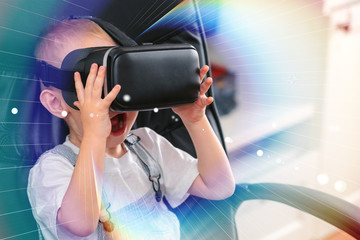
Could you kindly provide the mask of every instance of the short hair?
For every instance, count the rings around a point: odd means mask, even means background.
[[[46,61],[47,63],[59,68],[60,68],[63,58],[71,51],[83,47],[87,45],[91,46],[91,40],[95,38],[104,39],[115,42],[101,27],[92,21],[87,19],[67,19],[62,21],[58,21],[54,24],[48,27],[46,32],[41,39],[35,51],[35,57],[39,60]]]

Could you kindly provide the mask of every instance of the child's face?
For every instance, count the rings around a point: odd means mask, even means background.
[[[111,132],[107,139],[106,144],[107,148],[114,148],[118,146],[124,141],[126,137],[129,133],[136,119],[138,112],[115,112],[109,111],[109,116],[111,123]],[[76,110],[68,106],[68,112],[70,113],[66,119],[66,121],[70,129],[70,140],[76,145],[80,145],[83,135],[83,129],[80,112],[79,110]],[[102,39],[90,36],[84,39],[87,39],[81,43],[76,45],[72,44],[73,46],[62,53],[64,57],[70,52],[76,49],[83,48],[103,46],[115,46],[116,44],[110,37],[106,36]]]

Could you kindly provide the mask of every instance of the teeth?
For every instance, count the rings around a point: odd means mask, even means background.
[[[119,126],[120,129],[122,129],[123,125],[123,121],[120,121]]]

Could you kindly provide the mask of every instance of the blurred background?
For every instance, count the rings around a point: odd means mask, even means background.
[[[356,204],[360,203],[359,147],[360,143],[359,121],[360,115],[360,71],[359,67],[360,55],[360,1],[318,1],[310,0],[276,1],[257,0],[251,1],[220,1],[217,21],[208,35],[208,45],[213,63],[226,68],[230,75],[215,83],[220,87],[217,100],[226,141],[237,182],[276,182],[300,185],[321,190],[345,199]],[[319,220],[278,204],[269,202],[256,201],[243,203],[237,214],[238,232],[241,239],[351,239]],[[204,22],[211,22],[211,10],[203,14]],[[211,9],[211,1],[204,9]],[[219,100],[220,95],[226,97]]]
[[[360,0],[198,0],[206,34],[214,82],[214,94],[224,133],[226,144],[237,183],[250,182],[276,182],[293,184],[317,189],[340,197],[355,204],[360,205],[360,65]],[[1,106],[0,139],[1,156],[0,177],[0,239],[32,239],[36,234],[36,224],[21,217],[24,212],[31,213],[31,209],[19,209],[13,203],[19,193],[26,194],[26,185],[16,188],[10,187],[26,180],[26,175],[18,168],[29,170],[32,161],[26,159],[16,160],[10,157],[15,152],[14,144],[28,145],[18,129],[31,123],[21,121],[24,110],[40,105],[38,100],[29,101],[22,96],[30,89],[22,88],[24,81],[35,81],[32,77],[10,69],[21,66],[26,70],[33,59],[33,49],[41,34],[43,27],[49,23],[70,15],[97,15],[108,11],[116,1],[54,0],[41,1],[11,0],[0,0],[0,102]],[[236,214],[239,239],[261,240],[290,239],[352,239],[345,234],[320,220],[279,204],[266,201],[245,202]],[[18,234],[10,234],[10,230],[19,226],[10,225],[5,219],[10,216],[19,216],[19,224],[24,230]],[[15,93],[10,99],[6,94],[13,89],[3,87],[7,81],[17,81]],[[124,27],[128,29],[137,19],[124,17]],[[154,11],[158,11],[164,1],[151,2]],[[168,1],[170,10],[182,1]],[[152,18],[147,20],[147,24],[157,21],[158,14],[154,14]],[[22,141],[10,142],[15,133]],[[134,0],[130,6],[119,3],[122,7],[137,7]]]

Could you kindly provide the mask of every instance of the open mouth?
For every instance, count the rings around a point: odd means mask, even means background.
[[[118,113],[118,114],[112,117],[111,120],[111,135],[115,136],[119,136],[119,135],[123,134],[126,128],[126,113]]]

